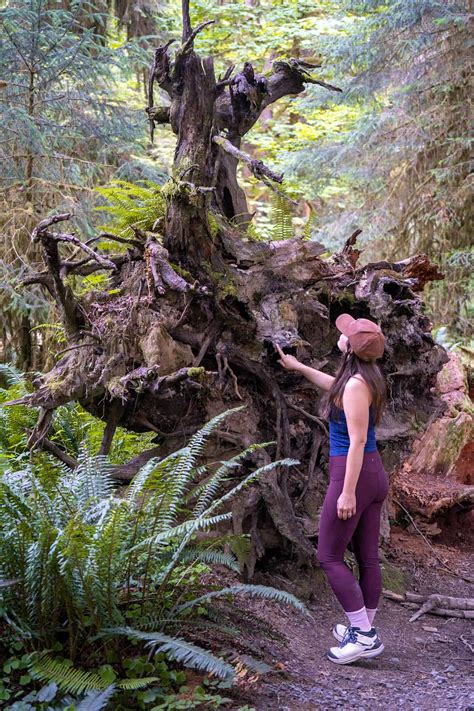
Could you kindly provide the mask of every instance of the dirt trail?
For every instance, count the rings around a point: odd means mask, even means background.
[[[386,649],[380,657],[343,666],[334,665],[325,658],[327,648],[337,643],[330,632],[334,622],[345,622],[337,602],[330,593],[315,604],[309,605],[314,618],[314,623],[292,609],[258,600],[248,601],[246,607],[262,617],[284,636],[286,643],[280,646],[261,637],[260,645],[267,659],[282,666],[281,671],[263,676],[253,687],[243,691],[232,711],[245,703],[259,711],[328,711],[334,709],[371,709],[423,711],[474,711],[474,683],[473,654],[460,635],[474,647],[474,626],[471,620],[426,615],[409,624],[413,610],[383,597],[375,622]],[[456,596],[474,596],[474,586],[442,570],[433,554],[423,541],[403,532],[394,532],[388,558],[404,570],[408,590],[428,594],[436,592]],[[474,555],[468,549],[436,544],[435,550],[447,564],[465,576],[474,576]]]

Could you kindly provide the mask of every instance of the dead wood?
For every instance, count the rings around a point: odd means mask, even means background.
[[[411,623],[426,613],[447,617],[458,617],[466,619],[474,619],[474,598],[459,598],[437,594],[432,594],[428,596],[409,592],[402,595],[385,589],[382,594],[387,598],[393,601],[403,603],[423,603],[419,610],[409,620]]]
[[[246,413],[231,416],[212,443],[209,454],[215,461],[229,444],[237,450],[258,441],[275,441],[266,453],[258,452],[249,466],[290,454],[301,461],[300,467],[271,472],[234,502],[234,530],[250,532],[253,546],[245,570],[250,578],[258,561],[270,552],[313,563],[318,516],[325,490],[328,455],[327,429],[319,413],[320,394],[298,375],[284,371],[277,363],[275,342],[309,365],[334,373],[339,360],[335,319],[344,311],[376,320],[385,331],[387,347],[382,366],[390,378],[391,395],[386,422],[381,424],[381,450],[389,472],[408,449],[414,436],[409,423],[429,420],[441,405],[432,390],[436,375],[447,359],[445,350],[434,343],[419,295],[425,282],[442,277],[423,254],[395,263],[385,261],[358,266],[357,232],[350,236],[340,252],[327,259],[325,244],[299,238],[268,242],[253,240],[245,228],[251,217],[244,192],[237,183],[237,162],[245,155],[241,150],[242,138],[269,104],[285,96],[299,94],[309,82],[340,92],[307,71],[314,68],[299,60],[275,61],[268,76],[259,74],[248,61],[240,72],[231,67],[217,81],[211,57],[199,58],[192,45],[197,32],[209,31],[210,21],[191,28],[188,2],[183,3],[183,38],[173,57],[170,53],[171,41],[156,49],[150,73],[147,120],[152,124],[168,121],[177,139],[172,177],[162,190],[167,202],[164,214],[157,214],[152,233],[142,234],[137,228],[125,254],[105,255],[74,235],[74,231],[53,233],[52,225],[69,220],[68,213],[42,220],[31,235],[42,247],[45,269],[28,279],[44,285],[56,303],[69,342],[52,370],[35,381],[35,391],[16,401],[43,409],[31,442],[37,446],[49,446],[46,435],[55,408],[73,399],[107,423],[100,452],[108,453],[117,425],[137,432],[154,431],[156,446],[114,469],[114,477],[128,482],[146,461],[182,446],[184,439],[216,413],[244,403]],[[112,276],[112,292],[93,292],[79,298],[66,282],[67,274],[86,275],[101,270]],[[248,156],[253,173],[276,184],[283,178]],[[170,105],[158,110],[154,105],[155,84],[168,94]]]

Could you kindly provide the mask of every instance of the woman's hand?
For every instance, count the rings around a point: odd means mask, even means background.
[[[341,493],[337,501],[337,512],[338,518],[345,520],[356,514],[356,498],[354,494]]]
[[[280,360],[277,361],[286,369],[292,371],[298,370],[301,365],[300,361],[294,356],[289,354],[285,354],[277,343],[274,344],[280,356]]]

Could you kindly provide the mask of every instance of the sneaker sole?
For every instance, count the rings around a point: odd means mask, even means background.
[[[334,663],[342,665],[351,663],[360,659],[367,658],[371,658],[375,657],[379,655],[384,651],[384,646],[382,642],[377,648],[369,650],[363,651],[352,657],[343,659],[334,657],[328,653],[326,655],[329,660]]]

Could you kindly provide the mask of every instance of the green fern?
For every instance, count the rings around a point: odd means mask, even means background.
[[[7,386],[17,385],[23,381],[23,375],[16,367],[11,364],[5,363],[0,363],[0,377],[6,382]]]
[[[0,614],[13,632],[24,639],[35,639],[35,648],[52,649],[56,641],[58,628],[66,632],[69,658],[74,661],[81,649],[93,650],[97,640],[114,629],[157,647],[173,659],[227,678],[232,668],[210,653],[172,635],[180,626],[206,623],[193,612],[202,587],[195,581],[194,602],[183,607],[183,594],[193,596],[193,588],[186,588],[189,572],[195,564],[224,565],[237,573],[250,544],[248,536],[225,535],[197,541],[196,532],[207,531],[232,517],[224,505],[246,487],[277,466],[291,466],[296,460],[286,459],[260,467],[236,483],[231,484],[231,477],[252,454],[269,443],[252,445],[228,461],[202,465],[201,461],[209,438],[228,416],[242,410],[242,406],[219,414],[203,426],[184,447],[162,459],[151,460],[138,473],[124,496],[117,495],[109,458],[91,455],[83,443],[78,446],[78,466],[74,469],[57,464],[53,481],[43,477],[28,459],[20,471],[6,470],[0,482],[0,580],[13,582],[0,586]],[[35,658],[35,678],[56,683],[62,690],[71,693],[105,692],[93,702],[103,703],[107,686],[96,672],[76,669],[70,665],[43,655]],[[222,592],[246,592],[293,604],[292,596],[261,587],[237,587]],[[134,632],[126,626],[128,607],[141,604],[142,621],[138,620]],[[147,680],[114,681],[115,688],[137,688]],[[223,484],[231,488],[219,496]]]
[[[145,642],[147,647],[151,647],[155,653],[164,652],[170,658],[180,662],[187,666],[212,674],[225,679],[233,679],[234,675],[233,667],[206,650],[179,638],[170,637],[158,632],[145,632],[127,627],[106,629],[104,633],[114,636],[119,635],[124,635],[131,639],[135,639]]]
[[[113,683],[103,691],[93,692],[89,692],[76,708],[76,711],[100,711],[106,707],[113,696],[116,692],[116,687]]]
[[[238,584],[219,590],[209,592],[195,599],[182,604],[177,608],[177,612],[181,612],[194,606],[213,598],[242,593],[255,597],[259,597],[288,604],[307,615],[312,616],[307,607],[297,598],[291,593],[268,586],[245,584]]]
[[[152,231],[157,219],[165,215],[166,201],[162,194],[160,186],[151,181],[140,181],[141,185],[121,180],[112,181],[109,186],[96,188],[97,192],[107,199],[108,203],[95,209],[107,212],[111,218],[111,223],[102,226],[103,229],[112,234],[126,238],[135,237],[134,228],[143,231]]]
[[[72,667],[69,662],[59,661],[48,656],[44,655],[34,659],[29,667],[30,672],[33,677],[43,682],[49,683],[54,682],[63,691],[77,695],[92,691],[102,690],[106,689],[109,685],[98,673],[84,670]]]
[[[202,518],[206,519],[214,510],[220,508],[220,506],[238,494],[242,490],[261,476],[266,473],[271,471],[279,466],[291,466],[299,464],[299,460],[290,458],[285,459],[270,463],[259,468],[244,478],[241,482],[220,498],[214,500],[210,506],[202,513]]]
[[[158,677],[146,677],[142,678],[129,678],[120,680],[115,683],[120,689],[125,690],[136,690],[144,688],[160,680]]]
[[[224,476],[229,472],[238,468],[246,457],[251,456],[254,452],[275,443],[273,442],[264,442],[266,443],[254,444],[229,460],[225,461],[210,478],[209,481],[200,486],[201,493],[198,501],[193,511],[193,515],[200,515],[205,509],[216,495],[222,483]]]
[[[98,672],[88,671],[72,667],[68,661],[60,661],[52,658],[47,655],[33,655],[29,667],[31,675],[42,682],[55,683],[62,691],[76,695],[94,691],[110,690],[111,686],[102,677]],[[125,690],[135,690],[144,688],[155,682],[159,681],[159,677],[148,677],[144,678],[124,679],[115,681],[113,686]]]
[[[317,220],[315,209],[311,209],[309,216],[304,226],[302,236],[303,240],[311,240],[313,231],[316,226]]]
[[[293,229],[291,204],[288,199],[282,191],[270,192],[271,216],[272,227],[271,232],[271,239],[276,240],[290,239],[293,235]]]
[[[214,550],[210,548],[201,549],[196,547],[187,547],[182,553],[180,559],[182,563],[193,561],[198,561],[213,565],[222,565],[239,573],[241,568],[237,559],[234,555],[223,552],[219,550]]]

